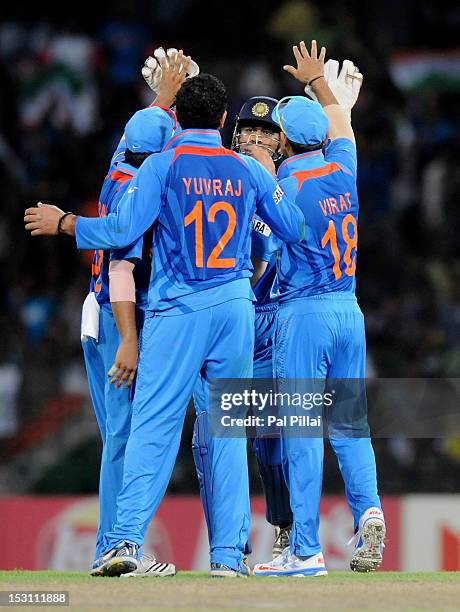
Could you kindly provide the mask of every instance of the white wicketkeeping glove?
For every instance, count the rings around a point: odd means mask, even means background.
[[[154,51],[154,57],[149,56],[144,63],[142,70],[142,74],[148,86],[156,93],[158,93],[162,74],[162,69],[159,60],[165,57],[170,58],[179,51],[174,48],[168,48],[166,52],[161,46]],[[187,78],[193,77],[198,75],[200,71],[199,67],[195,61],[191,60],[189,68],[187,72]]]
[[[351,60],[344,60],[339,74],[339,61],[330,59],[326,63],[324,67],[324,77],[338,102],[351,116],[351,110],[354,106],[358,98],[363,80],[363,76]],[[311,87],[307,85],[305,88],[306,93],[315,100],[318,100]]]

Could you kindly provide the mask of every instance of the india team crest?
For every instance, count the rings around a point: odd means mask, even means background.
[[[268,105],[264,102],[258,102],[252,107],[251,112],[254,116],[259,117],[259,118],[267,116],[270,110]]]

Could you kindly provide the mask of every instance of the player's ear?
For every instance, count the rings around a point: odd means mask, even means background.
[[[287,154],[290,155],[289,147],[287,138],[283,131],[280,134],[280,138],[281,150],[283,154]]]
[[[221,118],[220,122],[219,129],[222,129],[224,126],[225,122],[227,118],[227,111],[225,111]]]

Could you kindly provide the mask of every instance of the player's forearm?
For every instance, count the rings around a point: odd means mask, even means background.
[[[254,270],[253,275],[251,279],[251,286],[254,287],[260,279],[261,279],[267,268],[268,262],[260,259],[256,257],[252,256],[251,258]]]
[[[134,265],[132,262],[125,260],[114,260],[110,262],[109,271],[109,292],[112,309],[117,326],[121,337],[124,342],[137,340],[137,332],[135,314],[136,295],[135,290],[135,283],[133,275]]]
[[[266,196],[259,206],[257,212],[261,219],[268,224],[275,235],[283,242],[293,243],[298,242],[304,239],[305,231],[305,218],[300,208],[292,201],[288,197],[283,191],[279,185],[272,196]]]
[[[135,303],[130,301],[120,301],[111,303],[116,324],[121,338],[123,342],[137,342],[137,331],[135,313]]]
[[[347,138],[355,142],[354,135],[350,120],[350,116],[338,102],[330,88],[323,77],[313,81],[312,88],[317,98],[329,120],[328,137],[332,140],[339,138]]]

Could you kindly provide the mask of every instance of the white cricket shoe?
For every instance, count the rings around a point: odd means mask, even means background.
[[[382,556],[386,531],[384,516],[382,510],[376,507],[371,507],[363,513],[360,518],[358,531],[349,543],[355,542],[355,550],[350,563],[350,567],[353,571],[360,572],[371,572],[376,570],[380,567],[383,558]]]
[[[309,577],[324,576],[328,573],[326,569],[322,552],[315,554],[304,561],[295,555],[291,554],[288,546],[282,554],[272,561],[265,564],[257,564],[252,571],[255,576],[282,576]]]
[[[167,577],[176,575],[176,568],[174,564],[170,563],[162,563],[157,561],[154,555],[144,552],[138,562],[138,566],[136,570],[128,573],[122,574],[122,578],[133,578],[156,577]]]

